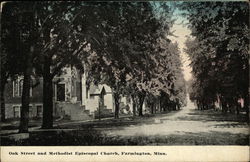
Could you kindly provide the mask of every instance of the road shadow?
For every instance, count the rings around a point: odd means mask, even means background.
[[[218,111],[210,110],[190,110],[190,112],[186,114],[188,115],[186,116],[178,117],[179,120],[199,121],[227,121],[234,122],[245,123],[247,122],[247,118],[245,114],[238,114],[240,115],[228,113],[223,113]]]

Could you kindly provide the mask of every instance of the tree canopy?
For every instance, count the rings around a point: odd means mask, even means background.
[[[115,117],[119,118],[119,100],[122,95],[131,95],[135,102],[137,102],[137,108],[140,116],[142,116],[142,106],[145,99],[150,102],[160,100],[162,106],[168,107],[168,104],[178,107],[185,104],[185,85],[182,73],[178,45],[169,39],[170,31],[174,21],[173,16],[173,11],[167,3],[161,2],[80,2],[68,2],[58,1],[54,2],[32,2],[25,4],[32,14],[25,16],[25,9],[24,4],[17,2],[11,2],[11,7],[2,14],[7,17],[3,32],[6,36],[4,40],[4,49],[6,56],[10,57],[15,56],[23,56],[15,59],[19,62],[25,62],[26,68],[21,69],[21,74],[25,74],[27,83],[23,89],[28,89],[32,69],[37,77],[43,77],[43,128],[51,128],[53,125],[53,93],[52,82],[54,77],[62,74],[64,68],[72,65],[78,68],[82,72],[88,73],[88,80],[96,83],[105,83],[111,87],[114,95],[115,103]],[[18,32],[22,35],[28,37],[27,50],[16,49],[23,43],[19,38]],[[25,105],[22,109],[27,113],[29,95],[25,92],[26,98],[23,98]],[[13,67],[12,63],[11,59],[6,59],[6,67]],[[21,28],[15,28],[18,17],[22,20],[17,26]],[[11,12],[12,7],[23,13],[18,15],[19,12]],[[9,43],[15,38],[15,44]],[[22,31],[21,27],[27,29]],[[19,74],[17,71],[12,74]],[[16,34],[17,36],[11,37]]]
[[[249,41],[249,5],[245,2],[225,2],[227,3],[219,2],[198,2],[196,3],[182,3],[181,8],[187,11],[185,15],[188,19],[192,37],[189,38],[186,43],[187,48],[186,51],[189,55],[193,72],[194,77],[192,89],[193,92],[191,97],[201,103],[209,105],[219,98],[226,104],[222,105],[233,105],[237,104],[237,98],[244,98],[246,108],[249,100],[248,95],[249,71],[248,55]]]

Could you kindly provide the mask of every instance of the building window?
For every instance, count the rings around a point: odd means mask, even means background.
[[[30,104],[29,107],[29,117],[33,117],[33,109],[32,111],[33,108]]]
[[[21,97],[22,96],[23,88],[23,79],[20,79],[19,82],[18,87],[19,85],[19,96]]]
[[[20,106],[13,106],[14,118],[20,118]]]
[[[19,79],[19,78],[13,81],[13,97],[21,97],[22,96],[23,88],[23,79]],[[30,95],[31,97],[32,95],[32,82],[31,80]]]
[[[42,117],[42,105],[38,105],[36,106],[37,108],[37,117]]]
[[[65,84],[63,83],[59,83],[58,85],[57,83],[56,89],[56,93],[57,101],[65,101],[65,97],[66,99],[65,94]]]
[[[30,84],[30,97],[32,97],[32,91],[33,81],[31,79]]]
[[[18,80],[14,80],[16,81],[13,81],[13,97],[19,97],[19,87]]]

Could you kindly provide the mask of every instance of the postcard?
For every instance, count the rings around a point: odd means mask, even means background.
[[[249,3],[245,1],[48,1],[16,2],[1,2],[1,133],[1,162],[54,161],[190,161],[249,161]]]

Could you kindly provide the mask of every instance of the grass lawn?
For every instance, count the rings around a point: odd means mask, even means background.
[[[84,146],[93,145],[249,145],[249,136],[240,134],[232,134],[216,132],[208,133],[194,133],[179,135],[175,135],[175,134],[167,136],[132,136],[128,137],[114,136],[108,136],[103,134],[99,131],[90,128],[85,130],[63,131],[37,132],[30,133],[30,138],[28,139],[16,141],[7,138],[2,140],[2,145],[12,145],[19,146],[17,145],[30,146],[57,146],[64,145],[62,146],[80,145]]]

